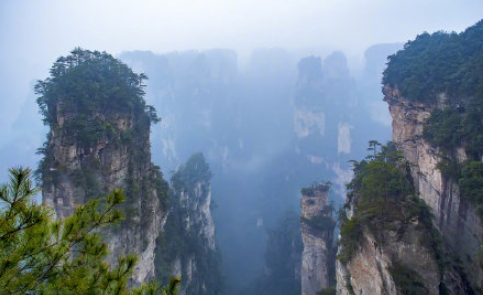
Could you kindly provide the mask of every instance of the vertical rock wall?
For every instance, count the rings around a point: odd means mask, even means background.
[[[402,97],[397,90],[386,86],[384,90],[385,100],[389,105],[389,109],[393,119],[393,139],[397,145],[399,150],[403,151],[405,158],[412,164],[410,168],[415,186],[420,196],[431,208],[435,216],[435,222],[441,232],[443,240],[458,256],[465,272],[473,287],[481,288],[483,280],[483,271],[477,259],[482,244],[483,228],[480,220],[471,204],[463,201],[460,196],[458,184],[444,176],[436,166],[441,160],[439,150],[433,147],[422,138],[425,120],[429,117],[432,111],[437,108],[443,109],[448,106],[448,98],[444,95],[440,95],[438,101],[433,105],[410,102]],[[452,160],[461,163],[467,158],[463,147],[458,147]]]
[[[54,209],[59,218],[69,216],[77,206],[84,203],[90,198],[99,197],[114,189],[124,189],[127,199],[123,206],[127,219],[121,223],[120,227],[115,227],[106,231],[107,241],[111,248],[113,261],[120,254],[137,253],[140,259],[135,269],[133,280],[138,284],[146,281],[154,276],[154,253],[155,243],[166,209],[162,207],[163,198],[166,198],[163,191],[156,187],[156,183],[163,182],[161,176],[154,168],[150,160],[149,125],[139,135],[140,142],[134,143],[113,143],[121,138],[111,138],[101,135],[94,145],[85,147],[80,145],[72,134],[63,129],[64,123],[70,120],[74,120],[79,114],[65,114],[59,113],[58,118],[59,124],[51,127],[47,148],[52,155],[52,159],[45,168],[48,172],[44,173],[43,190],[43,202]],[[134,132],[137,123],[135,118],[127,114],[93,114],[105,122],[115,122],[118,136],[123,132]],[[142,154],[144,161],[134,158],[134,152]]]
[[[384,244],[377,243],[374,237],[366,230],[363,232],[359,250],[355,253],[347,264],[337,261],[336,266],[337,294],[342,295],[365,294],[377,295],[388,294],[399,294],[395,282],[391,268],[396,262],[403,262],[405,266],[416,271],[423,279],[423,283],[428,294],[439,295],[440,274],[433,250],[426,246],[429,237],[418,226],[418,222],[414,221],[404,232],[393,231],[389,231],[385,234],[386,240]]]
[[[331,211],[327,211],[328,191],[328,187],[322,185],[302,190],[301,203],[301,214],[302,218],[301,227],[303,246],[301,272],[301,285],[302,295],[314,295],[322,289],[329,287],[329,253],[333,240],[333,226],[330,226],[331,216]],[[326,228],[319,227],[314,221],[325,217],[329,226]]]
[[[182,277],[180,295],[196,294],[201,295],[214,295],[219,294],[223,288],[221,273],[219,253],[215,237],[215,227],[211,213],[212,197],[210,184],[211,172],[202,154],[195,154],[172,176],[173,198],[173,205],[166,222],[162,236],[160,240],[160,250],[156,254],[156,265],[163,265],[164,269],[157,270],[157,278],[163,281],[173,272]],[[164,250],[162,244],[166,245]]]

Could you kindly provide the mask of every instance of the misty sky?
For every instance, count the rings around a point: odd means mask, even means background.
[[[159,53],[176,50],[219,48],[233,48],[246,55],[251,49],[259,47],[282,47],[290,49],[306,49],[327,47],[341,49],[350,54],[360,53],[373,43],[404,42],[425,30],[431,32],[441,29],[460,31],[473,24],[483,17],[483,0],[314,0],[242,0],[238,1],[222,0],[140,0],[136,1],[120,0],[84,0],[80,1],[54,0],[0,0],[0,71],[0,122],[3,134],[12,126],[28,96],[32,94],[33,81],[45,78],[53,61],[61,55],[65,55],[76,46],[92,50],[105,50],[115,55],[124,50],[151,50]]]

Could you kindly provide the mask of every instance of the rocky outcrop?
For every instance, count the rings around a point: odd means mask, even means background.
[[[77,206],[86,203],[89,199],[101,197],[114,189],[123,189],[127,201],[121,205],[126,219],[118,226],[103,230],[104,239],[110,247],[110,259],[114,264],[120,254],[136,253],[139,257],[131,282],[137,285],[155,277],[154,252],[159,231],[166,215],[167,185],[158,169],[151,163],[150,142],[150,126],[153,121],[153,112],[149,113],[143,99],[141,82],[144,78],[131,72],[126,66],[105,53],[76,50],[68,57],[59,59],[51,70],[53,77],[41,83],[42,90],[38,91],[43,96],[38,100],[50,129],[47,140],[42,150],[44,157],[38,169],[42,182],[43,204],[53,208],[58,218],[69,216]]]
[[[328,200],[329,186],[322,184],[308,188],[302,189],[301,204],[301,230],[303,246],[301,270],[301,285],[302,295],[314,295],[321,290],[329,287],[329,267],[330,253],[333,241],[333,236],[334,222],[331,215],[332,211],[327,204]]]
[[[216,243],[214,235],[215,229],[210,209],[211,199],[211,190],[206,183],[196,182],[194,193],[190,194],[181,191],[179,199],[181,210],[188,212],[184,217],[184,230],[188,233],[192,234],[194,229],[198,230],[197,235],[201,242],[200,246],[207,249],[198,249],[195,251],[206,252],[216,252]],[[190,294],[186,291],[198,288],[202,289],[200,294],[210,294],[205,282],[198,281],[199,273],[202,269],[198,267],[196,253],[184,253],[180,254],[175,258],[173,274],[182,276],[183,280],[179,295]],[[203,186],[208,191],[202,191]]]
[[[352,255],[352,257],[348,263],[344,263],[337,261],[336,266],[337,294],[342,295],[365,294],[377,295],[380,294],[399,294],[394,277],[397,276],[395,266],[399,263],[403,263],[405,269],[410,269],[415,271],[420,277],[425,288],[425,294],[439,294],[440,276],[437,262],[433,250],[427,246],[429,237],[418,226],[418,222],[414,221],[401,233],[396,230],[384,232],[385,240],[383,244],[377,243],[375,237],[370,234],[368,230],[365,230],[359,243],[360,247],[357,252]]]
[[[418,195],[413,185],[412,178],[408,170],[411,164],[401,159],[394,143],[390,142],[386,145],[378,147],[377,142],[370,142],[374,154],[359,162],[354,161],[354,177],[348,185],[347,201],[340,215],[340,234],[336,268],[337,294],[441,294],[472,294],[466,292],[463,280],[455,271],[441,245],[439,233],[433,224],[431,209]]]
[[[416,188],[420,196],[431,208],[435,216],[435,222],[442,235],[444,242],[452,251],[456,253],[472,286],[478,288],[482,288],[483,276],[483,271],[477,257],[482,245],[483,229],[481,222],[473,207],[461,198],[458,185],[450,178],[445,176],[436,166],[441,160],[441,151],[424,140],[422,136],[425,121],[434,109],[443,109],[451,105],[451,100],[444,94],[439,95],[437,100],[431,104],[425,104],[409,101],[401,96],[397,89],[386,86],[384,90],[385,100],[389,105],[389,109],[393,119],[393,139],[406,158],[411,163],[410,170]],[[449,155],[452,161],[462,163],[466,158],[464,146],[456,147],[453,155]]]
[[[86,147],[80,146],[78,141],[72,138],[72,134],[63,129],[65,121],[74,120],[78,114],[58,114],[59,125],[51,127],[50,137],[46,147],[52,155],[52,160],[47,168],[51,173],[45,173],[43,185],[43,202],[49,206],[53,207],[58,217],[62,218],[70,215],[76,206],[84,203],[90,198],[98,197],[114,189],[124,189],[128,198],[124,207],[127,217],[120,227],[107,231],[107,242],[110,246],[113,260],[120,254],[137,253],[140,259],[135,269],[133,279],[135,283],[143,283],[154,276],[154,255],[155,242],[167,210],[161,205],[166,194],[155,187],[156,182],[163,181],[150,161],[149,128],[143,130],[138,143],[116,144],[120,140],[121,132],[134,132],[136,123],[134,118],[126,114],[110,113],[97,116],[104,122],[117,122],[117,137],[108,138],[101,136],[95,145]],[[143,155],[144,161],[134,158],[134,150]],[[140,194],[130,194],[135,191]]]
[[[164,281],[173,273],[182,277],[182,281],[179,295],[187,294],[214,295],[219,294],[223,287],[220,268],[220,259],[215,236],[215,228],[211,212],[212,200],[210,183],[211,173],[207,164],[202,154],[195,154],[172,176],[173,198],[173,205],[165,225],[162,237],[158,242],[161,249],[156,253],[157,265],[164,265],[163,269],[156,270],[158,279]],[[163,249],[162,244],[168,245]]]

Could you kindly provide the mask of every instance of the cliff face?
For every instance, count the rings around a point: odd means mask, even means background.
[[[431,209],[418,197],[411,180],[411,176],[407,170],[411,164],[404,161],[397,151],[394,142],[381,147],[375,142],[371,142],[372,155],[361,161],[353,163],[354,178],[348,185],[347,201],[344,206],[345,210],[340,216],[341,223],[338,256],[336,267],[337,294],[439,294],[444,290],[452,294],[466,294],[461,280],[446,263],[437,230],[433,227]]]
[[[204,249],[197,249],[198,253],[209,252],[216,252],[214,232],[215,230],[210,208],[211,200],[211,190],[208,183],[196,182],[194,191],[191,194],[183,191],[179,193],[180,209],[187,213],[184,217],[184,230],[188,233],[197,232],[200,243]],[[182,287],[180,291],[180,295],[190,294],[187,290],[199,290],[202,292],[196,294],[210,294],[206,282],[199,280],[200,272],[205,271],[198,266],[196,253],[191,253],[186,256],[180,253],[175,259],[173,273],[183,277]]]
[[[156,263],[161,266],[157,271],[157,278],[164,281],[173,273],[182,277],[180,294],[205,294],[216,295],[223,289],[220,265],[220,259],[215,237],[215,228],[211,212],[212,200],[210,184],[211,172],[202,154],[195,154],[172,177],[173,195],[173,205],[166,222],[162,235],[158,241],[159,250],[156,254]]]
[[[116,188],[124,189],[126,201],[122,206],[126,219],[117,227],[106,229],[103,233],[112,253],[111,257],[114,262],[119,254],[135,253],[139,255],[139,261],[134,271],[133,284],[139,284],[154,277],[154,256],[155,242],[166,214],[167,186],[157,168],[151,163],[150,144],[149,140],[151,120],[140,91],[136,95],[133,90],[140,90],[140,85],[128,79],[137,78],[140,82],[143,78],[132,73],[127,67],[107,54],[96,53],[78,50],[66,59],[59,59],[51,71],[54,76],[42,84],[43,89],[38,92],[44,96],[38,99],[46,121],[50,128],[47,141],[42,150],[44,157],[39,168],[43,186],[43,202],[54,209],[58,218],[69,216],[75,207],[86,202],[89,198],[97,198]],[[132,86],[123,92],[119,90],[128,85]],[[77,64],[70,63],[75,59]],[[116,67],[116,71],[110,69]]]
[[[321,290],[329,287],[329,270],[330,252],[332,247],[334,223],[331,216],[333,210],[327,205],[328,197],[328,186],[320,185],[312,188],[302,190],[301,205],[301,214],[302,218],[301,225],[301,230],[303,246],[301,270],[301,285],[302,295],[314,295]]]
[[[393,119],[393,139],[406,158],[411,163],[410,170],[415,186],[421,197],[431,208],[435,216],[435,222],[440,231],[446,245],[457,254],[466,275],[472,286],[478,288],[482,288],[483,271],[477,259],[481,245],[483,234],[483,228],[481,222],[472,205],[462,200],[458,184],[439,170],[436,165],[442,160],[440,156],[441,152],[438,148],[432,146],[422,138],[425,121],[435,109],[444,109],[452,104],[446,95],[441,94],[436,102],[423,104],[421,103],[409,102],[400,95],[396,89],[386,86],[384,90],[385,100],[389,105],[389,109]],[[461,163],[467,158],[464,147],[460,146],[454,150],[454,154],[450,156],[450,161]]]
[[[52,128],[47,148],[53,154],[53,160],[49,169],[54,172],[51,180],[44,178],[43,191],[43,199],[46,204],[53,207],[58,217],[62,218],[70,215],[75,207],[86,202],[89,198],[93,198],[116,188],[123,188],[129,197],[124,207],[128,215],[128,219],[121,224],[120,228],[114,228],[107,233],[107,242],[111,248],[113,260],[120,254],[137,253],[140,259],[135,270],[134,281],[139,284],[154,276],[154,260],[153,256],[156,239],[163,220],[165,216],[165,210],[161,205],[160,198],[165,197],[163,192],[157,189],[154,185],[159,179],[150,161],[149,128],[142,133],[140,142],[134,146],[130,143],[116,146],[111,142],[121,139],[114,137],[110,139],[102,138],[94,146],[80,147],[70,134],[63,129],[64,120],[69,120],[69,114],[58,114],[59,125]],[[124,117],[117,114],[102,114],[101,120],[108,122],[117,122],[116,128],[120,131],[133,131],[134,118],[124,115]],[[146,161],[138,162],[133,157],[133,149],[137,149],[138,153],[144,154]],[[128,193],[135,189],[133,185],[139,185],[136,190],[140,195],[134,196]],[[70,118],[74,119],[79,114],[71,114]]]
[[[368,230],[363,231],[359,249],[353,255],[349,262],[345,264],[337,261],[336,266],[337,294],[341,295],[364,294],[399,294],[394,277],[396,276],[394,267],[403,261],[405,270],[409,269],[415,271],[423,280],[419,283],[425,288],[423,292],[413,294],[439,294],[440,274],[433,250],[426,246],[428,238],[425,231],[421,231],[418,227],[418,221],[414,220],[402,233],[396,230],[392,231],[388,231],[384,233],[385,240],[384,243],[378,243]]]

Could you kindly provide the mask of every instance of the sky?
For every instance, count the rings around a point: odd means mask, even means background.
[[[149,50],[160,53],[178,50],[220,48],[229,48],[237,50],[241,56],[248,54],[252,49],[262,47],[281,47],[293,50],[329,47],[343,50],[350,55],[361,54],[369,46],[376,43],[405,42],[423,31],[433,32],[439,30],[460,31],[475,23],[483,17],[483,1],[479,0],[274,0],[245,0],[241,1],[221,0],[86,0],[79,1],[62,0],[0,0],[0,7],[0,107],[0,139],[9,140],[7,134],[28,100],[32,102],[34,80],[46,78],[50,67],[57,57],[67,54],[76,46],[92,50],[107,51],[115,55],[127,50]]]

